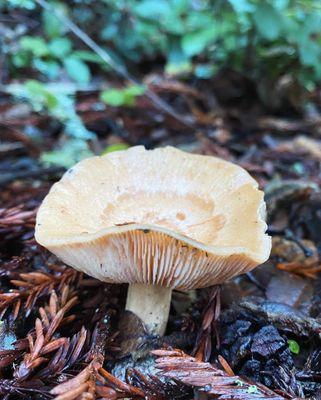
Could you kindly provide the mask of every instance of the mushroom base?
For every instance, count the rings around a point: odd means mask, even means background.
[[[131,284],[128,289],[126,309],[137,315],[143,322],[149,333],[162,336],[165,332],[168,319],[170,306],[172,289],[166,287],[138,284]]]

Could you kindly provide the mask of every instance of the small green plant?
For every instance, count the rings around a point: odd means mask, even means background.
[[[276,1],[270,0],[214,0],[194,2],[190,0],[180,0],[173,2],[169,0],[128,0],[119,1],[105,0],[106,7],[111,10],[106,15],[105,24],[100,34],[102,39],[112,44],[123,58],[136,62],[144,58],[163,54],[166,59],[165,69],[169,73],[192,73],[203,79],[209,79],[221,66],[228,66],[252,75],[257,81],[266,76],[274,78],[290,72],[295,73],[303,85],[310,88],[312,83],[321,78],[320,56],[321,52],[319,28],[321,20],[321,11],[318,0],[308,0],[300,2],[285,0]]]
[[[93,154],[89,149],[86,141],[79,139],[69,139],[54,151],[46,152],[41,155],[41,160],[44,164],[49,165],[57,165],[69,168],[77,162],[85,158],[92,156]]]
[[[294,340],[290,340],[290,339],[287,341],[289,350],[294,354],[296,354],[296,355],[300,353],[300,345]]]
[[[130,147],[129,146],[129,145],[125,143],[116,143],[108,146],[102,151],[101,155],[102,155],[117,151],[125,150]]]
[[[157,63],[168,74],[180,75],[184,78],[194,76],[200,79],[210,79],[222,68],[227,67],[238,71],[254,80],[263,101],[269,101],[269,90],[284,78],[308,90],[314,89],[321,79],[321,37],[320,33],[321,9],[319,0],[292,1],[288,0],[213,0],[102,0],[98,1],[80,0],[71,3],[57,0],[48,0],[49,4],[72,20],[101,46],[105,48],[119,66],[132,66],[146,60]],[[80,158],[89,151],[87,142],[94,137],[85,127],[75,110],[73,95],[81,85],[87,85],[92,79],[93,70],[101,79],[103,70],[108,68],[101,58],[83,45],[51,11],[42,9],[35,0],[0,0],[0,11],[9,14],[12,10],[20,8],[29,21],[38,21],[36,26],[27,23],[9,24],[0,39],[0,45],[8,72],[8,78],[20,78],[22,73],[36,78],[12,88],[14,97],[29,101],[36,112],[45,112],[63,124],[65,134],[71,141],[60,161],[55,155],[45,157],[46,162],[53,162],[68,165],[72,147],[79,149],[72,154]],[[145,89],[141,86],[131,85],[121,89],[113,88],[101,92],[100,100],[111,106],[133,106],[138,96],[142,95]],[[74,82],[74,87],[68,91],[65,86],[68,79]],[[289,347],[295,353],[299,347],[290,342]]]
[[[250,385],[247,389],[247,392],[250,394],[258,394],[259,392],[258,387],[254,385]],[[235,384],[240,387],[244,387],[245,385],[246,384],[242,381],[238,379],[236,381],[235,379]]]
[[[27,35],[22,36],[18,44],[18,49],[14,48],[11,55],[12,66],[16,69],[27,68],[35,69],[48,79],[53,80],[57,79],[64,70],[73,81],[83,84],[87,84],[91,80],[91,75],[88,63],[102,63],[101,58],[91,51],[85,50],[75,50],[73,40],[66,36],[67,31],[65,26],[51,13],[46,10],[42,12],[42,24],[43,34],[35,36]],[[34,5],[32,1],[26,2],[27,1],[10,0],[9,4],[12,6],[19,6],[33,9]],[[64,14],[68,14],[69,10],[67,5],[55,1],[54,5],[57,10]]]
[[[259,394],[259,391],[257,386],[255,385],[250,385],[247,390],[248,393],[251,394]]]
[[[249,75],[258,82],[264,79],[275,80],[284,75],[293,74],[305,88],[312,89],[321,78],[321,40],[319,27],[321,22],[321,8],[318,0],[291,1],[287,0],[201,0],[196,2],[191,0],[121,0],[117,1],[109,0],[90,2],[82,0],[73,3],[72,9],[66,2],[50,1],[56,9],[66,14],[91,36],[102,46],[106,46],[118,64],[137,63],[147,58],[152,59],[162,55],[165,60],[164,69],[171,74],[193,74],[202,79],[210,79],[220,67],[228,66]],[[42,31],[22,37],[18,49],[14,45],[10,55],[14,69],[30,66],[50,79],[56,79],[63,69],[75,82],[86,83],[91,79],[89,63],[99,63],[99,69],[104,65],[96,55],[86,50],[76,48],[73,36],[67,36],[66,27],[50,12],[42,10]],[[9,0],[0,4],[0,9],[22,7],[36,11],[37,6],[34,0]],[[121,103],[119,97],[114,102]],[[93,26],[100,28],[93,31]]]
[[[63,130],[66,136],[65,141],[61,144],[57,150],[43,154],[41,160],[47,164],[55,164],[67,167],[84,158],[88,157],[93,154],[89,149],[88,144],[88,140],[95,139],[95,134],[89,131],[83,124],[81,118],[76,114],[74,103],[73,90],[63,85],[53,84],[55,85],[44,84],[35,80],[28,80],[23,84],[9,85],[8,90],[18,101],[28,101],[36,112],[40,113],[44,113],[49,115],[63,124]]]
[[[35,0],[0,0],[0,6],[1,4],[2,6],[1,1],[3,1],[3,3],[6,1],[8,6],[13,8],[17,7],[24,8],[30,10],[34,9],[36,6]]]
[[[102,92],[100,97],[102,101],[109,105],[114,106],[131,106],[135,105],[136,97],[143,95],[145,91],[144,87],[136,85],[131,85],[122,89],[118,89],[114,88],[106,90]]]
[[[74,51],[72,41],[65,37],[58,37],[46,42],[42,37],[34,36],[23,36],[20,41],[20,51],[12,56],[12,63],[18,68],[30,66],[38,71],[50,79],[56,79],[59,75],[62,69],[66,71],[69,77],[73,80],[79,83],[89,83],[91,76],[89,68],[84,59],[93,62],[99,61],[95,58],[93,53],[88,52]]]
[[[61,84],[45,84],[35,80],[27,80],[24,84],[10,85],[8,91],[18,99],[29,101],[35,111],[40,113],[45,112],[52,117],[63,123],[65,127],[65,132],[71,137],[87,140],[93,138],[94,134],[86,129],[75,110],[73,97],[75,88],[71,88]]]

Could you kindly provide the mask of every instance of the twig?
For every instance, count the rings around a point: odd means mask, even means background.
[[[6,130],[6,132],[5,136],[9,137],[9,139],[21,142],[29,151],[31,155],[35,156],[39,156],[40,150],[39,152],[39,147],[35,144],[31,138],[18,129],[5,123],[7,121],[1,122],[0,120],[0,126],[1,130]]]
[[[120,76],[126,79],[133,84],[138,85],[142,85],[137,79],[130,75],[124,66],[117,64],[113,58],[100,46],[93,40],[71,20],[61,12],[54,7],[45,0],[35,0],[39,5],[48,11],[52,13],[72,32],[82,41],[116,72]],[[188,128],[194,129],[192,122],[181,116],[166,102],[150,90],[148,88],[144,94],[158,107]]]
[[[281,396],[259,383],[255,383],[238,376],[233,376],[209,363],[197,361],[194,357],[189,356],[180,350],[156,350],[151,353],[159,357],[156,361],[156,367],[161,370],[159,375],[195,388],[201,392],[210,395],[214,395],[220,399],[248,400],[257,399],[283,400],[286,398]]]
[[[58,176],[62,175],[63,172],[65,172],[65,168],[57,166],[53,166],[55,167],[40,167],[35,170],[32,171],[28,170],[22,171],[18,171],[6,174],[6,172],[0,179],[0,187],[5,186],[9,183],[16,180],[30,179],[33,178],[40,179],[44,179],[44,177],[53,176]]]

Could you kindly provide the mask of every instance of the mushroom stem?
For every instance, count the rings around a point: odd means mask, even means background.
[[[162,336],[165,331],[169,314],[172,289],[170,288],[150,285],[138,284],[130,284],[128,290],[126,306],[126,310],[130,311],[137,315],[144,323],[149,333]]]

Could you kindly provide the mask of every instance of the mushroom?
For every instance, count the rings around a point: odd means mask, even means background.
[[[221,283],[232,277],[250,270],[268,259],[271,247],[270,237],[266,234],[265,207],[262,191],[258,190],[258,183],[241,167],[215,157],[192,154],[170,147],[147,150],[141,145],[129,149],[83,160],[67,171],[59,182],[54,184],[40,207],[37,216],[35,237],[38,242],[60,258],[65,263],[102,281],[113,283],[129,283],[126,308],[141,318],[150,333],[163,335],[166,327],[171,299],[172,289],[185,290],[205,287]]]

